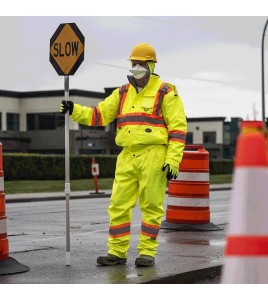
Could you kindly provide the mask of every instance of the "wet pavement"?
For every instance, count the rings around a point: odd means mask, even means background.
[[[159,238],[159,246],[155,266],[150,268],[139,268],[133,265],[138,254],[136,249],[140,230],[141,216],[137,206],[133,211],[133,216],[131,228],[131,240],[127,264],[122,266],[105,267],[96,264],[97,256],[106,254],[107,248],[108,227],[109,221],[107,213],[107,208],[109,204],[109,190],[101,195],[93,195],[88,193],[72,194],[70,203],[71,221],[71,266],[66,266],[65,259],[66,247],[65,224],[65,202],[50,195],[44,195],[35,198],[31,194],[27,199],[25,195],[6,196],[6,204],[8,220],[8,233],[10,252],[10,256],[31,269],[27,272],[0,276],[0,283],[19,284],[23,283],[30,284],[74,283],[93,284],[115,284],[170,283],[219,283],[225,242],[226,229],[228,222],[230,195],[230,185],[223,188],[212,186],[210,196],[211,222],[219,229],[210,231],[203,230],[197,231],[160,229]]]

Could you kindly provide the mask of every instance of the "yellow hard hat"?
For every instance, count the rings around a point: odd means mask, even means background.
[[[152,61],[156,63],[157,61],[156,57],[156,53],[154,49],[150,44],[144,43],[140,43],[133,47],[133,48],[130,55],[129,60],[133,60],[148,61]]]

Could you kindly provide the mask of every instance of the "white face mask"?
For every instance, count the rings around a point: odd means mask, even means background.
[[[133,75],[135,79],[140,79],[145,76],[148,72],[148,70],[138,64],[136,66],[129,70]]]

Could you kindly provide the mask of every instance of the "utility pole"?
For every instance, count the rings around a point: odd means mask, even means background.
[[[262,119],[265,123],[266,120],[265,113],[265,87],[264,70],[264,46],[265,34],[268,23],[268,18],[267,20],[264,27],[262,38]]]

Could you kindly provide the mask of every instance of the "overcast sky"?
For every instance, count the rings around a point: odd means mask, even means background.
[[[49,47],[50,39],[60,24],[75,22],[85,37],[85,59],[74,76],[70,76],[70,88],[103,92],[105,87],[116,87],[126,83],[129,72],[130,64],[127,59],[133,46],[138,43],[145,42],[149,43],[156,49],[158,62],[155,71],[165,81],[175,84],[183,101],[187,117],[206,117],[211,116],[238,117],[253,119],[255,110],[256,119],[262,119],[261,70],[261,47],[262,35],[265,23],[268,17],[258,16],[180,16],[180,10],[174,6],[171,12],[174,16],[147,14],[132,16],[86,16],[75,14],[77,16],[43,16],[38,12],[24,15],[19,13],[15,16],[9,13],[0,17],[0,61],[1,71],[0,89],[14,91],[31,91],[63,89],[64,78],[58,75],[49,61]],[[266,98],[268,97],[268,29],[265,42]],[[268,116],[268,109],[266,104],[266,116]]]

